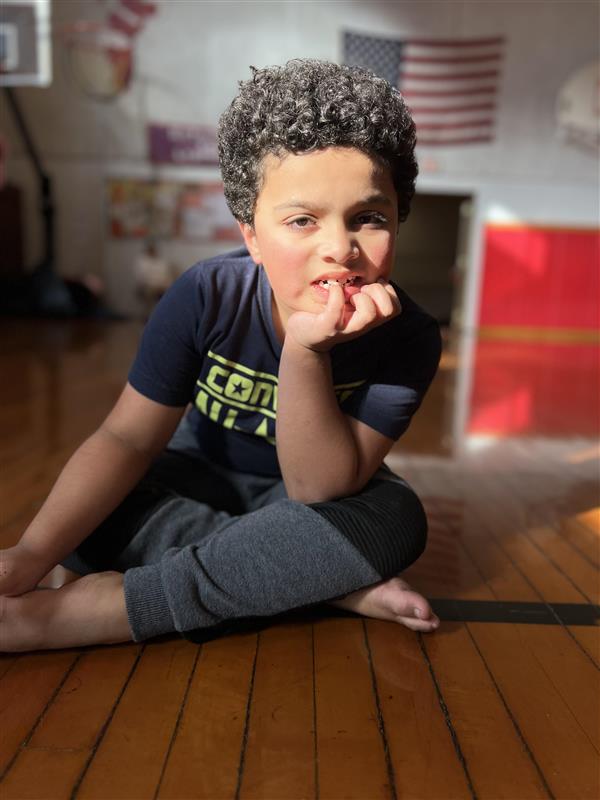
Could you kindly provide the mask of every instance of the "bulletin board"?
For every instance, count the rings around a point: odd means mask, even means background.
[[[193,242],[240,242],[241,236],[238,225],[228,209],[223,192],[222,183],[217,181],[190,183],[132,179],[110,179],[107,186],[109,235],[115,239],[147,238],[166,239],[177,239]]]

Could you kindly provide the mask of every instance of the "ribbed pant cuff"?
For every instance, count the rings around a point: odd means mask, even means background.
[[[309,504],[311,508],[323,517],[348,539],[377,572],[385,579],[396,575],[416,561],[425,549],[427,530],[427,520],[421,502],[413,491],[406,483],[385,479],[374,480],[358,495],[332,501]]]
[[[149,565],[127,569],[124,575],[124,592],[129,624],[133,634],[133,640],[137,642],[160,635],[176,632],[175,625],[162,584],[159,565]]]

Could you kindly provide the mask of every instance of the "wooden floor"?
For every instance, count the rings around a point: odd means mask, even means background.
[[[147,798],[339,799],[560,798],[575,800],[600,797],[599,632],[597,621],[600,514],[598,506],[598,443],[588,435],[467,436],[463,432],[468,419],[469,373],[463,362],[466,343],[450,336],[439,373],[418,419],[388,461],[417,488],[431,519],[428,551],[404,576],[431,599],[443,622],[436,634],[418,635],[393,623],[363,618],[328,607],[275,619],[258,632],[231,635],[199,646],[173,636],[138,644],[0,656],[0,798],[88,798],[128,800]],[[0,326],[1,547],[15,543],[73,449],[101,420],[120,391],[141,329],[136,324],[111,322],[5,321]]]

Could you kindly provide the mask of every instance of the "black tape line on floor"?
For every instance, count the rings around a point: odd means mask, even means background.
[[[437,615],[444,621],[485,622],[513,622],[523,624],[594,626],[600,624],[600,606],[592,604],[546,603],[499,601],[479,601],[444,599],[429,599],[430,604]]]

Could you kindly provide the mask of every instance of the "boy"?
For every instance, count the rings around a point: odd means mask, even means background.
[[[0,592],[3,596],[2,649],[12,651],[134,641],[175,632],[197,642],[289,609],[327,602],[369,616],[396,621],[416,631],[433,631],[440,623],[425,598],[396,576],[425,550],[426,519],[420,502],[408,485],[381,463],[407,426],[435,374],[441,352],[438,324],[389,281],[398,226],[407,216],[417,174],[414,125],[398,92],[368,70],[312,60],[294,60],[283,66],[253,71],[219,122],[219,151],[226,198],[242,232],[246,248],[198,264],[179,278],[159,303],[147,326],[124,391],[106,420],[70,459],[41,510],[16,546],[3,552]],[[74,580],[55,590],[33,591],[47,571],[61,562]]]

